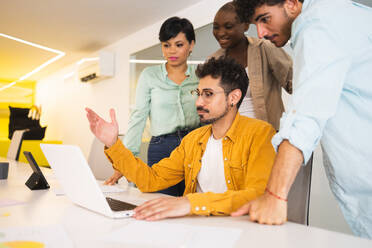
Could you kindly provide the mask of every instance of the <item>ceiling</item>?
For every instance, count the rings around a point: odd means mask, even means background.
[[[1,1],[0,34],[4,34],[64,52],[67,54],[28,79],[37,80],[55,71],[64,66],[72,63],[85,56],[119,40],[126,36],[155,22],[171,16],[178,11],[194,4],[202,0],[177,1],[173,0],[62,0],[13,0],[9,1]],[[0,79],[17,79],[36,68],[57,55],[57,53],[28,45],[0,36]]]
[[[119,40],[126,36],[159,20],[165,19],[181,9],[192,5],[202,0],[189,0],[185,1],[169,0],[49,0],[11,0],[9,1],[1,1],[0,34],[5,34],[64,52],[65,56],[33,75],[29,79],[38,80],[62,67],[72,63],[85,56]],[[0,88],[5,84],[21,77],[57,55],[56,53],[28,45],[0,36]],[[355,0],[371,6],[371,0]]]

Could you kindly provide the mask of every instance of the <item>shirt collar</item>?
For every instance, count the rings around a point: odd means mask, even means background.
[[[162,63],[161,66],[161,70],[164,82],[166,80],[168,73],[166,69],[166,63]]]
[[[302,12],[307,9],[309,5],[311,5],[314,0],[305,0],[302,4],[302,8],[301,12]]]
[[[301,12],[297,17],[292,24],[291,29],[291,34],[292,34],[290,38],[290,46],[293,50],[295,45],[297,36],[298,25],[300,25],[301,21],[301,20],[303,17],[304,12],[307,11],[308,8],[318,0],[306,0],[302,3],[302,7]]]
[[[239,121],[241,117],[241,116],[238,111],[233,122],[231,126],[228,131],[227,130],[226,137],[227,137],[233,142],[235,142],[236,138],[239,134],[239,130],[237,130],[237,128]]]
[[[190,65],[188,63],[187,65],[187,71],[186,69],[185,75],[189,77],[191,75],[191,71],[192,69]]]
[[[168,73],[166,67],[166,63],[162,63],[161,66],[161,70],[164,81],[167,77]],[[187,65],[187,69],[185,73],[186,76],[190,77],[191,73],[192,73],[192,69],[190,65]]]
[[[232,142],[235,142],[236,139],[239,134],[238,130],[237,129],[238,124],[241,117],[241,116],[238,111],[233,122],[231,126],[227,132],[225,136],[225,137],[229,138]],[[203,146],[206,146],[206,142],[207,144],[209,138],[212,134],[212,125],[210,124],[206,130],[202,133],[201,134],[199,141],[199,144]]]

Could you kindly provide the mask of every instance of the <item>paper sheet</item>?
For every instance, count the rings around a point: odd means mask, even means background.
[[[168,224],[157,221],[153,222],[139,221],[134,221],[110,234],[106,235],[103,239],[104,241],[109,242],[125,244],[132,244],[147,245],[153,247],[160,247],[164,248],[169,247],[189,248],[222,247],[234,247],[234,245],[241,235],[242,231],[241,229],[233,228],[211,227],[205,226],[197,226],[181,224]]]
[[[58,225],[52,225],[54,226],[31,227],[20,227],[4,228],[0,228],[0,248],[2,244],[4,247],[30,247],[63,248],[72,248],[73,246],[72,240],[68,236],[63,227]]]
[[[23,204],[26,202],[10,199],[1,199],[0,202],[0,207],[4,207]]]

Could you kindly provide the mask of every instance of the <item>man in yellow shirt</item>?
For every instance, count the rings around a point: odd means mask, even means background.
[[[110,110],[111,122],[107,122],[90,109],[86,108],[90,128],[94,135],[106,145],[105,153],[112,163],[115,169],[119,171],[129,180],[135,183],[142,192],[152,192],[167,188],[185,179],[186,186],[183,197],[167,197],[151,200],[136,208],[134,217],[138,219],[155,220],[192,214],[199,215],[227,215],[236,210],[246,202],[256,198],[264,193],[274,160],[275,153],[270,141],[276,132],[271,125],[262,121],[238,115],[238,109],[247,90],[249,80],[243,67],[232,60],[223,57],[218,59],[213,58],[197,68],[196,73],[200,80],[198,88],[191,93],[197,97],[196,104],[198,114],[202,123],[209,124],[195,130],[187,135],[169,157],[150,167],[132,154],[122,143],[118,138],[118,126],[114,110]]]

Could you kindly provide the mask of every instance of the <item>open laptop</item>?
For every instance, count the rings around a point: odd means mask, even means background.
[[[112,218],[122,218],[132,216],[134,212],[132,210],[137,206],[104,196],[82,152],[78,146],[70,145],[40,144],[42,150],[55,175],[65,192],[72,202],[85,208]]]

